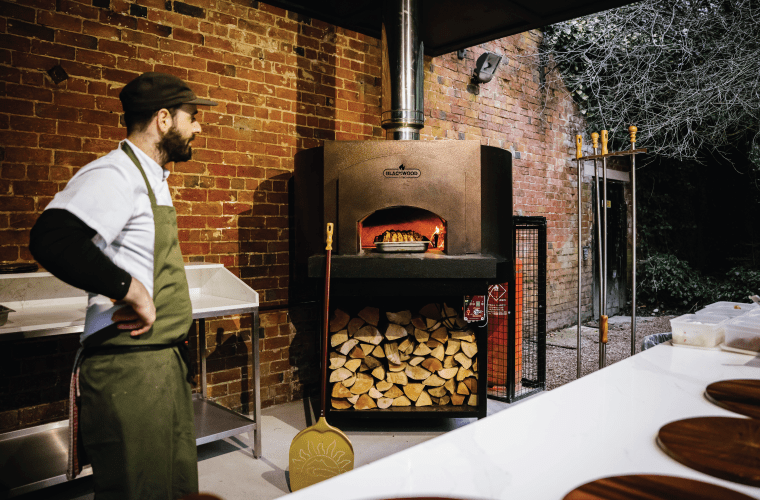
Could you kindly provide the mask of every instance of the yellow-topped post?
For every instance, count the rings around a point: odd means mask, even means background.
[[[592,145],[595,151],[598,147],[598,144],[599,134],[595,132],[591,134],[592,141]],[[593,153],[596,154],[596,151]]]
[[[576,158],[579,159],[582,157],[582,148],[583,142],[582,135],[576,135]]]
[[[608,154],[608,150],[607,146],[608,140],[608,131],[606,130],[602,130],[601,133],[601,139],[602,147],[601,154],[604,155]]]
[[[637,212],[636,201],[636,173],[635,154],[631,154],[631,185],[632,205],[631,209],[632,213],[632,256],[631,285],[632,289],[631,298],[631,355],[634,355],[636,351],[636,310],[637,306],[636,295],[636,270],[637,256],[636,252],[637,240],[637,220],[636,216]],[[631,150],[636,150],[636,138],[637,126],[631,125],[628,129],[630,136]]]

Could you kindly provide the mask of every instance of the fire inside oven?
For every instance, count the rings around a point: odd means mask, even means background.
[[[359,229],[360,245],[362,252],[375,250],[382,251],[386,248],[395,245],[378,245],[378,243],[400,243],[417,241],[426,243],[414,251],[446,253],[446,221],[431,211],[415,207],[405,206],[397,206],[379,210],[369,215],[358,223]]]

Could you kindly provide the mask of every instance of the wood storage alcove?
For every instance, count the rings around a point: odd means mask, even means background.
[[[417,297],[373,298],[363,297],[359,299],[338,299],[331,309],[329,326],[328,413],[337,416],[358,416],[374,418],[399,417],[403,418],[440,416],[449,418],[484,417],[486,412],[486,350],[484,329],[463,321],[461,297],[437,297],[431,300]]]

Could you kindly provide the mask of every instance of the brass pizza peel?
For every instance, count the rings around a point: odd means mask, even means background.
[[[354,454],[351,442],[343,432],[327,423],[325,416],[327,393],[328,338],[330,278],[333,224],[327,223],[327,234],[324,310],[323,334],[322,343],[320,417],[317,423],[296,435],[290,447],[289,458],[290,488],[294,491],[317,483],[353,469],[354,463]]]

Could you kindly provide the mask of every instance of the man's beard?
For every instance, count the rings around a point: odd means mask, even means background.
[[[188,139],[184,138],[175,127],[171,127],[160,140],[157,147],[161,154],[165,159],[164,163],[175,162],[182,162],[190,160],[192,156],[192,149],[189,143],[195,138],[194,134]]]

